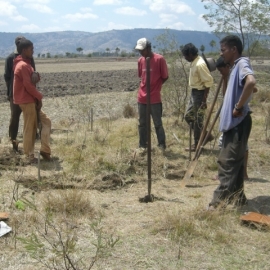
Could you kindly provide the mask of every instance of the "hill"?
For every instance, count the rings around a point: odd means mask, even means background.
[[[35,55],[49,53],[53,55],[59,54],[74,53],[76,52],[76,48],[81,47],[84,54],[95,52],[105,52],[106,48],[109,48],[112,53],[118,47],[120,51],[124,50],[128,52],[132,51],[138,39],[142,37],[146,37],[155,45],[157,37],[165,33],[166,29],[147,29],[114,30],[103,32],[94,33],[78,31],[46,32],[48,33],[10,33],[0,32],[0,57],[5,57],[14,50],[14,41],[17,36],[22,35],[29,39],[34,43],[35,51]],[[211,40],[215,40],[218,45],[218,38],[213,33],[207,32],[191,31],[169,30],[171,34],[180,45],[191,42],[198,46],[204,45],[206,52],[212,50],[209,44]]]

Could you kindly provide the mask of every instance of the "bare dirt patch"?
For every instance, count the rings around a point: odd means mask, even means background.
[[[37,87],[45,97],[59,97],[63,96],[96,93],[112,92],[133,91],[137,90],[139,82],[137,75],[136,62],[132,60],[128,66],[128,67],[122,64],[120,66],[113,62],[104,62],[101,67],[95,63],[86,63],[87,69],[80,69],[79,67],[81,63],[74,67],[74,64],[62,63],[62,66],[59,71],[51,71],[50,69],[54,64],[50,63],[42,64],[40,70],[41,80]],[[6,101],[6,86],[2,75],[0,78],[0,102]],[[45,65],[50,65],[45,68],[41,68]],[[39,72],[39,67],[37,63],[37,69]],[[70,69],[71,66],[74,70]],[[98,71],[92,71],[96,69]]]

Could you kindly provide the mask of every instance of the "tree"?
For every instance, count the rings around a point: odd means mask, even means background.
[[[216,45],[216,41],[215,40],[211,40],[209,44],[211,46],[212,50],[213,50],[213,49]]]
[[[256,0],[252,1],[248,0],[200,0],[205,3],[205,9],[209,11],[209,13],[202,16],[211,27],[215,27],[214,31],[218,34],[236,34],[242,39],[243,46],[246,50],[249,57],[251,56],[254,49],[254,45],[257,41],[261,39],[262,35],[266,35],[269,34],[270,28],[270,0]]]
[[[179,118],[183,118],[185,113],[186,107],[186,100],[188,96],[188,92],[189,88],[188,83],[188,72],[187,72],[189,64],[184,58],[180,50],[183,46],[178,43],[177,39],[171,30],[166,29],[163,34],[159,35],[155,39],[156,46],[161,53],[165,55],[166,61],[170,67],[169,74],[170,78],[164,86],[163,92],[164,108],[167,112],[171,112]]]
[[[67,52],[66,53],[66,57],[70,57],[71,55],[71,53]]]
[[[203,45],[200,46],[200,51],[203,53],[205,50],[205,46]]]
[[[106,48],[107,55],[107,57],[110,51],[110,48]]]
[[[118,56],[120,50],[121,49],[117,47],[115,50],[116,56]]]
[[[79,53],[83,51],[83,48],[79,47],[75,49],[79,52],[77,53]]]
[[[46,55],[47,58],[51,58],[51,54],[48,52]]]
[[[123,57],[127,57],[127,54],[126,50],[122,50],[120,54],[122,58]]]

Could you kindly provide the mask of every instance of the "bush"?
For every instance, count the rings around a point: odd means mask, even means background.
[[[130,104],[126,104],[128,105],[125,105],[123,112],[124,119],[125,118],[134,118],[136,114],[135,110]]]

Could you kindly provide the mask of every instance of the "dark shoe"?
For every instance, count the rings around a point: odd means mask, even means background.
[[[166,145],[162,144],[159,144],[158,147],[159,149],[164,151],[166,149]]]
[[[18,152],[18,146],[19,142],[16,140],[12,140],[11,143],[12,141],[13,150],[17,152]]]
[[[193,144],[192,146],[191,144],[191,148],[187,147],[189,148],[185,148],[185,151],[190,152],[188,151],[195,152],[196,150],[197,145]]]
[[[42,156],[44,160],[49,161],[51,160],[50,154],[42,151],[40,151],[40,155]]]
[[[35,158],[33,158],[28,162],[31,164],[38,164],[38,159],[34,157]]]
[[[214,136],[210,133],[205,143],[203,144],[205,145],[209,142],[213,140],[214,140]]]

